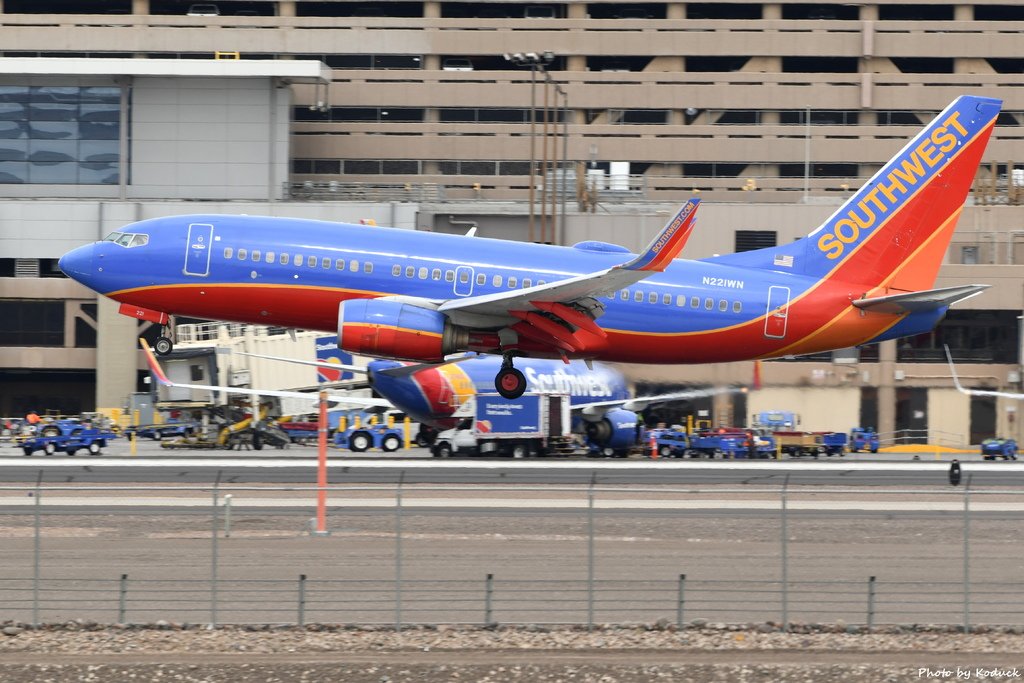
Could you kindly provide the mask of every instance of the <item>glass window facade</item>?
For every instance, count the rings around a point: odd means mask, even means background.
[[[14,86],[0,86],[0,184],[58,184],[111,185],[119,183],[120,87]]]

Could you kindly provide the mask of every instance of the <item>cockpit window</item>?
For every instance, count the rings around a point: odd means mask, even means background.
[[[123,233],[114,231],[103,240],[113,242],[121,246],[129,248],[142,246],[148,244],[148,235],[144,234]]]

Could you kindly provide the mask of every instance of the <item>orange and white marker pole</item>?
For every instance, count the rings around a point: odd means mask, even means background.
[[[326,528],[327,446],[328,423],[327,416],[327,391],[321,391],[319,395],[318,449],[317,488],[317,507],[316,528],[312,535],[323,536],[330,535]]]
[[[658,459],[658,452],[656,438],[655,434],[652,432],[650,436],[649,442],[650,450],[650,455],[651,459]]]

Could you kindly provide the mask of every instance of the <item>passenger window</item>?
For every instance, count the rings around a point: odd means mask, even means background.
[[[409,278],[410,278],[414,277],[415,273],[415,267],[411,266],[407,266],[405,270],[405,276]]]
[[[648,302],[651,304],[656,304],[658,300],[658,296],[656,292],[650,292],[648,296]]]
[[[322,257],[321,262],[321,268],[326,269],[330,269],[332,261],[329,257]]]
[[[301,266],[303,262],[303,258],[301,254],[296,254],[293,259],[293,265],[296,266]]]
[[[518,281],[517,277],[513,276],[509,276],[508,281],[507,279],[507,284],[509,288],[516,288],[518,285]]]
[[[714,305],[714,301],[711,297],[707,297],[704,302],[704,306],[706,310],[713,310]]]
[[[345,260],[343,259],[336,259],[335,262],[335,266],[336,270],[344,270],[345,268]]]
[[[450,282],[454,282],[455,278],[455,276],[454,271],[448,270],[446,271],[445,272],[445,281]]]
[[[373,263],[368,261],[363,263],[363,269],[364,273],[371,274],[373,271]]]
[[[699,308],[700,302],[700,300],[698,296],[692,296],[690,300],[690,304],[691,308]]]
[[[476,284],[481,286],[485,284],[486,280],[486,275],[482,273],[478,273],[476,279]]]
[[[459,273],[459,279],[460,283],[465,284],[469,282],[469,275],[467,271],[464,270]]]
[[[728,302],[724,299],[719,301],[719,305],[718,307],[720,312],[724,312],[727,311],[728,307]]]
[[[231,259],[233,255],[233,249],[230,247],[226,247],[224,250],[224,258],[227,259]]]
[[[525,290],[525,288],[530,288],[532,285],[532,280],[529,278],[524,278],[522,282],[522,286]]]
[[[740,313],[742,310],[742,305],[740,301],[734,301],[732,307],[733,312],[736,313]]]
[[[671,305],[672,301],[672,299],[671,295],[667,293],[663,295],[663,304],[666,305]]]
[[[431,279],[437,281],[441,279],[441,270],[437,268],[434,268],[431,273]]]
[[[684,295],[678,295],[676,299],[676,303],[677,307],[685,307],[686,303],[686,296]]]
[[[246,260],[248,251],[244,248],[239,248],[237,254],[238,259],[241,260]]]
[[[267,251],[265,255],[265,262],[268,264],[273,264],[275,260],[275,253],[271,251]]]
[[[625,289],[621,290],[620,295],[621,300],[626,301],[630,300],[629,299],[629,291],[628,289]]]
[[[349,261],[349,270],[352,272],[358,272],[359,268],[359,261],[354,259]]]
[[[401,271],[402,269],[400,265],[396,264],[392,266],[392,274],[395,278],[401,275]]]
[[[418,271],[418,278],[422,280],[427,279],[428,275],[428,268],[424,267],[420,267]]]
[[[252,253],[251,260],[255,262],[258,262],[262,260],[261,257],[261,252],[258,250],[253,250]]]
[[[641,291],[637,290],[634,294],[634,301],[637,302],[642,302],[643,300],[643,294]]]
[[[307,267],[314,268],[317,264],[317,258],[314,254],[307,257]]]
[[[282,265],[287,265],[289,262],[289,255],[286,253],[281,253],[279,259],[279,263]]]
[[[492,279],[492,287],[501,287],[503,283],[503,277],[500,275],[494,275]]]
[[[546,284],[546,281],[544,280],[540,280],[537,282],[537,286],[542,286]]]

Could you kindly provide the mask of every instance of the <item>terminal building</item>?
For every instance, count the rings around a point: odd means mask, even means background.
[[[975,443],[988,436],[1024,436],[1017,401],[963,396],[954,390],[941,347],[949,344],[967,385],[1022,392],[1021,329],[1024,306],[1024,86],[1024,7],[1008,3],[674,2],[518,2],[291,0],[220,0],[215,3],[149,0],[0,0],[0,415],[48,409],[70,412],[123,407],[128,395],[145,388],[135,337],[154,331],[60,274],[55,261],[68,250],[142,218],[198,211],[296,216],[460,233],[474,226],[481,236],[564,244],[595,238],[639,249],[688,196],[702,197],[701,222],[683,254],[690,259],[789,242],[813,229],[952,99],[966,93],[1002,98],[1004,107],[936,286],[987,282],[991,289],[956,306],[932,334],[819,356],[761,363],[760,389],[717,398],[707,416],[718,424],[744,424],[751,413],[775,409],[799,413],[802,428],[844,430],[857,424],[952,443]],[[624,368],[640,392],[663,391],[677,385],[754,385],[754,363]],[[676,406],[650,417],[676,422],[691,406]]]

